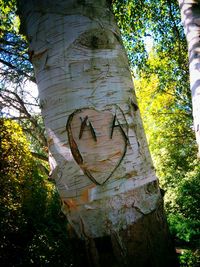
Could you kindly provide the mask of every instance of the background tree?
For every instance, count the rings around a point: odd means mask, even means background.
[[[188,45],[189,62],[190,78],[190,86],[192,97],[193,108],[194,126],[198,146],[200,146],[200,139],[199,128],[200,124],[199,105],[200,101],[199,96],[200,85],[199,78],[199,73],[200,55],[199,50],[200,44],[200,2],[197,0],[190,1],[186,0],[178,0],[183,24]]]

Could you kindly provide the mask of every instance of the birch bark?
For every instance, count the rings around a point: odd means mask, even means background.
[[[119,30],[116,25],[108,4],[106,0],[88,0],[84,1],[72,0],[43,1],[35,0],[20,1],[19,9],[21,13],[22,24],[30,43],[30,53],[37,81],[42,112],[48,137],[49,151],[49,158],[51,169],[51,175],[56,181],[63,205],[62,210],[66,215],[70,224],[80,239],[86,240],[90,257],[91,266],[134,266],[174,266],[172,252],[162,207],[162,200],[143,129],[135,95],[127,58],[122,43]],[[106,251],[99,245],[103,240],[111,250]]]
[[[188,45],[189,61],[190,82],[190,86],[192,97],[193,114],[194,124],[194,128],[199,151],[199,157],[200,155],[200,0],[179,0],[179,5],[181,13],[181,17]]]

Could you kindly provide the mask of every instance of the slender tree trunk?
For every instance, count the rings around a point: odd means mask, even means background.
[[[199,157],[200,155],[200,0],[179,0],[179,5],[181,13],[181,17],[188,45],[189,61],[190,81],[190,85],[192,96],[193,113],[194,123],[194,128],[199,151]]]
[[[20,1],[19,9],[21,13],[22,25],[30,42],[30,54],[35,70],[42,112],[47,132],[50,155],[51,175],[56,181],[63,205],[63,211],[66,215],[70,225],[80,239],[85,241],[89,261],[91,266],[143,266],[163,267],[175,266],[173,249],[169,237],[165,217],[163,211],[163,202],[147,145],[135,96],[127,58],[121,40],[119,30],[116,25],[108,3],[104,0],[71,0],[43,1],[31,0],[29,1]]]

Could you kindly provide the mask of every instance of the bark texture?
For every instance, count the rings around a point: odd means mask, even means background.
[[[192,96],[193,113],[194,123],[194,129],[196,134],[196,138],[198,146],[199,152],[200,154],[200,0],[179,0],[179,5],[181,13],[181,17],[188,45],[189,61],[190,81],[190,85]]]
[[[19,7],[25,32],[30,42],[30,54],[34,66],[38,86],[42,112],[47,132],[50,155],[51,175],[56,181],[63,205],[63,211],[66,215],[71,227],[79,238],[85,241],[89,261],[91,266],[134,266],[149,266],[150,258],[153,266],[175,266],[173,254],[163,213],[161,197],[157,180],[148,149],[138,109],[128,62],[121,40],[120,34],[106,0],[67,0],[47,1],[31,0],[21,1]]]

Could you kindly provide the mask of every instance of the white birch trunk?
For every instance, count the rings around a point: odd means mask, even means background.
[[[154,212],[162,202],[158,185],[148,148],[134,92],[128,61],[122,44],[119,30],[116,25],[112,14],[105,0],[69,1],[41,1],[31,0],[29,1],[21,1],[21,11],[23,15],[23,24],[30,43],[30,52],[35,70],[43,116],[47,132],[50,155],[51,175],[56,181],[63,205],[63,211],[72,227],[81,239],[87,240],[109,236],[114,236],[124,254],[132,254],[131,249],[128,253],[125,238],[118,233],[127,230],[143,217]]]
[[[190,86],[192,97],[193,114],[194,124],[194,128],[199,151],[199,157],[200,155],[200,0],[179,0],[179,5],[181,13],[181,17],[188,45],[189,61],[190,82]]]

